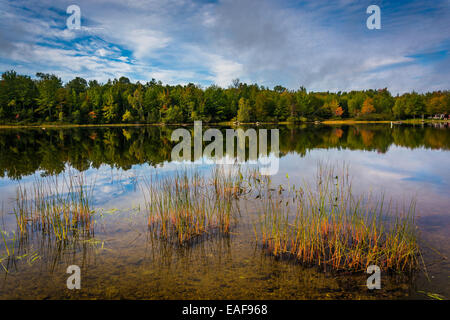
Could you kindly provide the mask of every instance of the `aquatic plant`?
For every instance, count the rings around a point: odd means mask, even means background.
[[[200,175],[197,171],[184,170],[173,175],[161,177],[157,175],[151,176],[144,180],[144,186],[143,190],[145,198],[149,230],[159,237],[180,244],[184,244],[204,234],[210,234],[217,231],[225,234],[229,233],[233,221],[238,213],[238,206],[235,200],[244,191],[240,184],[242,180],[239,175],[234,178],[232,174],[227,174],[220,170],[215,171],[210,179]]]
[[[7,231],[1,230],[0,229],[0,233],[2,237],[2,242],[4,249],[4,253],[0,255],[0,258],[9,257],[14,256],[15,252],[16,244],[16,235],[13,231],[13,237],[9,239],[9,234]]]
[[[22,238],[27,237],[30,232],[40,232],[49,236],[53,236],[58,240],[67,240],[71,237],[80,235],[87,236],[93,233],[94,222],[93,217],[94,211],[90,205],[90,201],[93,191],[93,184],[88,184],[83,174],[80,173],[76,175],[70,173],[61,178],[57,177],[46,177],[36,178],[34,182],[29,186],[19,184],[13,211],[16,217],[17,227],[19,233]]]
[[[336,167],[319,165],[313,185],[304,181],[301,188],[290,187],[284,192],[273,193],[262,199],[262,207],[258,223],[259,229],[255,227],[255,236],[270,253],[278,257],[293,257],[305,265],[316,265],[324,269],[355,271],[363,271],[370,265],[378,265],[382,270],[405,271],[415,269],[419,263],[419,250],[415,222],[415,201],[411,202],[404,211],[394,210],[391,203],[386,205],[383,195],[376,197],[366,194],[356,195],[353,190],[347,167],[344,166],[341,172],[337,172]]]

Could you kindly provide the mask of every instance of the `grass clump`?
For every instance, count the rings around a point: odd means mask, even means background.
[[[419,250],[417,240],[415,221],[415,204],[413,200],[405,211],[392,210],[391,205],[385,206],[384,196],[375,199],[368,194],[356,196],[352,189],[347,166],[339,174],[334,167],[319,165],[313,184],[304,182],[301,188],[289,187],[286,193],[269,194],[262,200],[263,207],[259,223],[259,233],[255,230],[256,236],[272,255],[279,257],[293,257],[305,265],[316,265],[325,269],[353,271],[365,271],[369,265],[376,265],[385,271],[409,271],[415,269],[418,265]]]
[[[53,237],[57,240],[65,241],[77,236],[90,236],[93,232],[94,222],[93,217],[94,211],[90,205],[93,190],[93,186],[87,185],[83,175],[80,173],[77,175],[70,174],[59,179],[58,177],[52,177],[36,178],[31,186],[19,185],[17,189],[17,194],[15,202],[14,211],[16,218],[18,232],[21,237],[26,237],[32,232],[38,232]]]
[[[186,244],[202,235],[218,232],[228,234],[239,209],[235,200],[242,192],[239,175],[228,174],[218,168],[209,179],[194,171],[190,172],[186,170],[167,177],[152,176],[145,180],[144,194],[146,199],[146,210],[148,214],[148,225],[151,232],[159,237],[181,245]]]

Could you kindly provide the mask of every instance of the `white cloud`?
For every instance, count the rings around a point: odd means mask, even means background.
[[[50,71],[67,74],[104,79],[126,75],[132,79],[159,79],[169,82],[215,83],[225,87],[235,78],[268,86],[280,84],[294,89],[304,84],[309,90],[344,90],[388,87],[393,93],[413,90],[422,91],[449,88],[448,56],[441,63],[421,64],[412,56],[419,52],[432,52],[450,40],[448,34],[441,31],[450,28],[449,8],[439,1],[435,3],[421,2],[405,5],[400,15],[397,9],[388,9],[392,4],[382,5],[382,29],[376,32],[369,32],[365,26],[366,10],[362,3],[344,0],[338,2],[318,1],[304,2],[295,7],[292,3],[263,0],[226,0],[215,3],[206,3],[184,0],[156,1],[124,1],[119,0],[79,1],[82,12],[82,31],[65,30],[65,15],[55,13],[54,7],[65,13],[65,5],[48,0],[37,2],[18,0],[13,4],[3,0],[0,12],[0,55],[1,63],[10,69],[20,67],[23,72]]]
[[[103,57],[110,54],[110,52],[109,51],[104,49],[105,48],[101,48],[97,50],[96,53],[98,55],[102,57]]]
[[[151,55],[155,50],[165,48],[170,43],[171,39],[160,32],[155,31],[151,30],[140,29],[138,30],[134,30],[130,33],[131,37],[128,42],[127,46],[132,50],[135,57],[139,59],[144,58]]]
[[[395,57],[396,56],[393,56],[389,57],[371,57],[364,62],[363,67],[364,70],[368,70],[380,67],[387,66],[395,64],[411,62],[415,61],[414,60],[413,58],[401,56]]]
[[[215,84],[220,85],[218,86],[226,87],[231,84],[232,80],[243,76],[243,67],[240,63],[226,59],[221,56],[217,55],[209,55],[208,64],[209,67],[214,76],[212,78]]]

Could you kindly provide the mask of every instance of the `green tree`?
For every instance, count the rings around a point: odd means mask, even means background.
[[[184,120],[182,111],[180,107],[176,105],[174,106],[169,107],[165,115],[164,120],[165,123],[183,123]]]
[[[36,83],[39,91],[39,95],[37,99],[38,106],[37,112],[47,116],[46,121],[52,121],[54,118],[55,107],[57,103],[57,93],[58,89],[62,88],[62,83],[61,79],[54,75],[39,73],[35,74],[40,80]]]
[[[128,110],[123,114],[122,119],[122,121],[126,123],[131,122],[135,119],[134,118],[130,111]]]
[[[240,122],[247,122],[251,121],[251,111],[249,103],[247,99],[243,98],[242,97],[239,101],[239,106],[237,116],[237,120]]]

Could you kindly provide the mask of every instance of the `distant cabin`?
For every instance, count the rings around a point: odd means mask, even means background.
[[[449,118],[449,115],[445,114],[435,114],[433,118],[435,120],[445,120]]]

